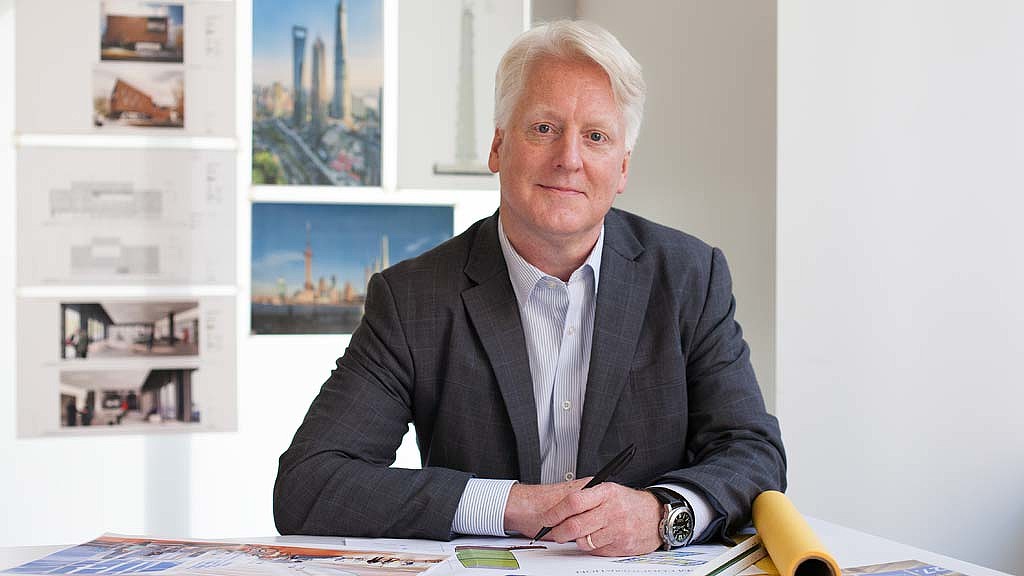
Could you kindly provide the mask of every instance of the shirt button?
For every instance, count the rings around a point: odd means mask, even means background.
[[[572,472],[567,472],[564,477],[566,481],[572,481],[575,477],[574,473]]]
[[[566,400],[562,402],[562,409],[567,411],[571,409],[571,402],[568,400]]]
[[[568,335],[570,335],[571,336],[575,334],[575,328],[571,326],[570,326],[567,331]]]

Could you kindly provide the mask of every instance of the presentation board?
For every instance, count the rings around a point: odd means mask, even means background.
[[[19,298],[17,327],[19,344],[17,433],[19,437],[182,431],[224,431],[236,428],[235,300],[233,296],[171,297],[121,297],[67,296],[60,298]]]
[[[172,2],[89,0],[17,0],[16,9],[19,30],[34,32],[16,34],[16,129],[19,133],[68,134],[136,134],[235,137],[235,54],[234,3],[214,0],[179,0]]]
[[[18,285],[234,285],[236,278],[235,154],[231,151],[23,147],[17,157],[18,229]]]

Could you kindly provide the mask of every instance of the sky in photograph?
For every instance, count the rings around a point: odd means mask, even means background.
[[[305,280],[304,252],[306,244],[306,225],[310,226],[310,242],[313,255],[312,276],[315,284],[322,275],[329,281],[332,274],[336,276],[339,289],[349,280],[358,293],[364,292],[365,268],[371,266],[380,253],[381,235],[388,235],[390,264],[418,255],[451,237],[453,228],[453,208],[449,206],[422,206],[254,203],[252,215],[252,279],[254,295],[277,294],[277,278],[286,279],[289,295],[302,288]]]
[[[297,25],[307,28],[303,85],[308,90],[311,84],[312,48],[317,36],[324,42],[325,50],[328,94],[333,94],[334,31],[337,0],[253,0],[253,81],[258,86],[268,86],[278,81],[290,90],[292,85],[292,26]],[[346,0],[348,32],[349,87],[354,93],[373,96],[380,87],[383,73],[381,0]]]

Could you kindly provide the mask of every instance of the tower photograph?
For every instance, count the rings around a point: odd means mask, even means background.
[[[438,190],[496,190],[499,179],[487,167],[489,149],[494,133],[494,114],[495,72],[504,51],[522,30],[522,3],[488,0],[432,0],[428,2],[401,2],[398,11],[399,35],[397,112],[400,118],[397,127],[397,184],[399,188]],[[409,86],[431,88],[408,90]]]

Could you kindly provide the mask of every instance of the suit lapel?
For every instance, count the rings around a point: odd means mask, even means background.
[[[648,302],[653,275],[651,268],[637,261],[644,248],[622,221],[617,212],[611,211],[605,219],[605,245],[602,257],[594,324],[590,363],[580,432],[579,449],[577,457],[577,476],[593,475],[605,462],[599,461],[598,449],[605,434],[627,378],[629,368],[639,337]]]
[[[536,484],[540,482],[540,456],[537,418],[528,355],[517,302],[497,236],[497,216],[494,215],[481,224],[464,273],[478,284],[464,291],[462,297],[469,317],[487,354],[496,377],[516,438],[520,481]]]

